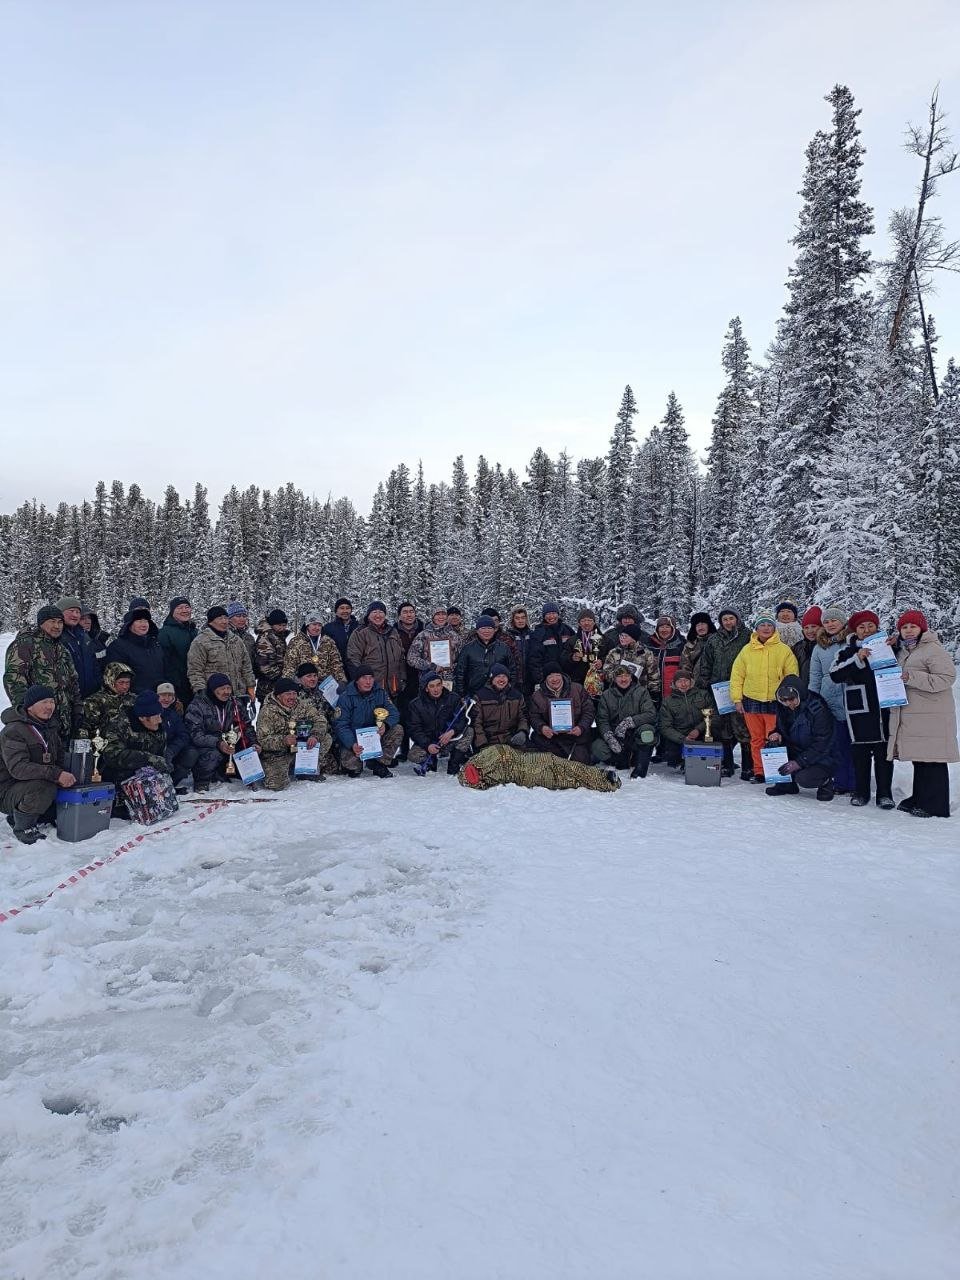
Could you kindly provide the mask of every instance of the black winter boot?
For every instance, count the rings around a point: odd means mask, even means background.
[[[20,842],[27,845],[31,845],[46,838],[45,834],[38,829],[38,815],[24,813],[18,810],[13,814],[13,830],[15,838]]]
[[[450,754],[447,764],[447,776],[454,776],[458,774],[459,770],[465,762],[467,756],[462,752],[454,749]]]
[[[647,776],[652,754],[651,747],[637,749],[634,758],[634,766],[630,775],[631,779],[641,779]]]
[[[733,742],[723,742],[723,752],[720,772],[722,777],[732,777],[735,772],[735,767],[733,755]]]
[[[366,760],[366,767],[376,778],[392,778],[393,774],[389,768],[379,759]]]
[[[818,787],[816,794],[816,800],[824,802],[828,802],[832,801],[837,793],[832,782],[828,782]]]
[[[791,781],[786,783],[773,785],[766,788],[766,795],[775,797],[787,795],[798,794],[800,789],[796,782]]]

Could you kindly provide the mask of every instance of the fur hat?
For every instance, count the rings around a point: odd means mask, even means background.
[[[774,611],[775,615],[785,609],[792,612],[795,620],[799,617],[799,612],[798,607],[792,600],[784,600],[776,604]]]
[[[637,606],[630,602],[624,602],[618,608],[616,612],[616,620],[620,622],[627,617],[632,617],[636,619],[639,624],[643,621],[643,615]]]

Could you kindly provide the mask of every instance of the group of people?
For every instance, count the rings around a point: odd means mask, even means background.
[[[308,611],[294,637],[285,611],[273,608],[251,630],[249,612],[238,600],[211,607],[199,627],[188,598],[174,597],[159,627],[148,600],[134,598],[114,638],[103,632],[95,609],[74,597],[44,606],[7,649],[3,684],[10,701],[0,734],[0,805],[19,840],[29,844],[42,837],[41,822],[52,820],[57,789],[74,785],[65,754],[77,736],[101,741],[104,780],[119,784],[145,766],[170,774],[178,791],[205,791],[235,772],[234,755],[254,751],[267,789],[282,790],[291,783],[298,746],[318,753],[314,782],[329,776],[391,778],[394,763],[407,761],[423,776],[444,767],[467,785],[481,785],[480,754],[497,747],[500,762],[522,753],[554,758],[549,770],[504,764],[503,779],[550,778],[535,785],[593,785],[591,768],[610,782],[620,769],[644,779],[652,763],[683,770],[686,748],[710,739],[720,744],[722,775],[764,784],[764,748],[785,746],[788,758],[766,794],[780,797],[810,787],[823,802],[845,794],[856,807],[869,803],[873,782],[878,807],[892,809],[893,761],[913,762],[913,792],[897,807],[915,816],[950,816],[948,762],[959,760],[953,695],[956,666],[918,610],[906,610],[885,640],[905,685],[906,705],[883,707],[870,655],[881,621],[874,611],[812,606],[804,612],[791,600],[757,612],[749,627],[735,607],[694,614],[685,633],[670,616],[658,616],[648,630],[638,607],[625,602],[605,630],[589,607],[568,624],[557,601],[547,600],[536,623],[520,605],[504,619],[496,605],[483,606],[469,627],[459,607],[438,603],[426,621],[405,601],[391,622],[385,602],[373,599],[360,619],[348,598],[337,599],[330,617]]]

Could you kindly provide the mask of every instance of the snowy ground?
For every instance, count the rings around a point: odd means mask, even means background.
[[[504,789],[470,794],[447,777],[298,785],[276,803],[232,807],[155,838],[0,928],[0,1274],[3,1280],[228,1280],[956,1280],[957,1266],[957,993],[958,825],[803,799],[774,801],[738,781],[708,793],[658,775],[611,796]],[[132,830],[119,824],[86,844],[1,848],[0,911],[47,892],[69,871],[116,848]]]

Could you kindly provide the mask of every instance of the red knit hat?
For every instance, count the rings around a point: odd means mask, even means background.
[[[924,615],[920,610],[912,609],[904,612],[899,618],[897,622],[898,631],[905,624],[912,624],[917,626],[921,629],[921,633],[928,631],[928,624]]]
[[[851,633],[856,631],[857,627],[862,623],[867,622],[872,622],[879,630],[880,622],[879,616],[874,612],[870,610],[862,610],[853,613],[850,617],[847,624],[847,628]]]
[[[808,608],[802,616],[801,621],[802,627],[813,626],[822,626],[822,612],[820,606],[814,605]]]

